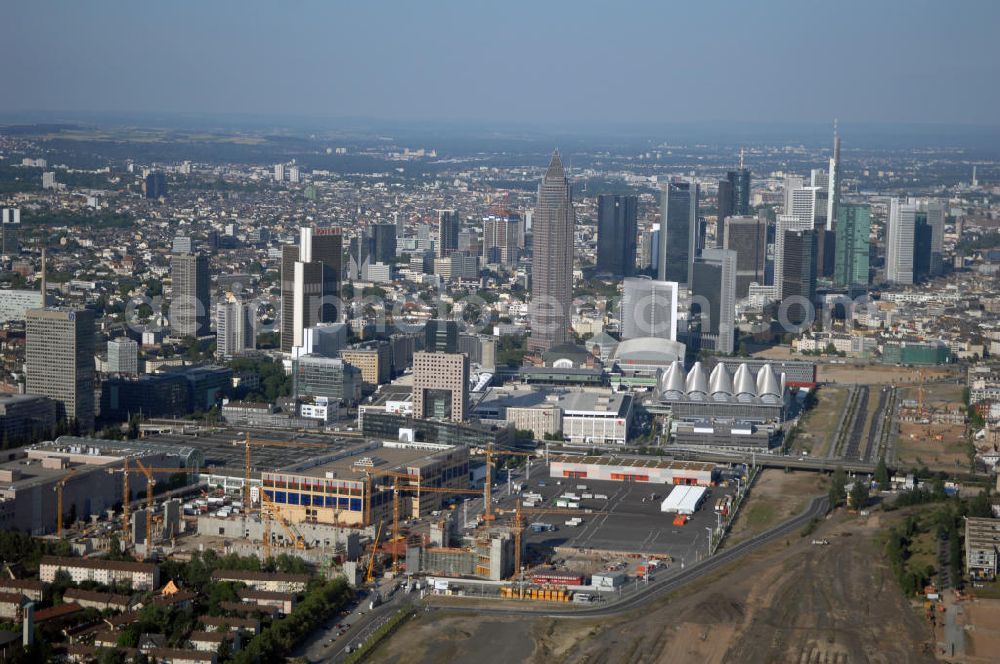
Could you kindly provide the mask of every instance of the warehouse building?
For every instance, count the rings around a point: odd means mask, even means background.
[[[654,484],[709,486],[713,484],[717,474],[713,463],[675,461],[648,457],[620,457],[611,455],[593,456],[581,456],[561,455],[550,457],[550,476],[554,478],[563,478],[642,482]]]
[[[572,392],[560,395],[556,405],[562,412],[562,428],[563,438],[571,444],[592,446],[622,446],[626,444],[633,417],[633,398],[630,394],[614,393]]]
[[[110,441],[64,436],[54,442],[4,451],[0,457],[0,529],[17,529],[37,535],[55,532],[57,525],[57,487],[63,485],[63,516],[86,520],[91,515],[100,515],[122,502],[123,486],[120,474],[110,475],[110,471],[123,466],[126,457],[142,456],[144,462],[153,467],[179,467],[183,465],[184,448],[177,447],[175,454],[170,450],[149,447],[127,450]],[[156,479],[166,480],[169,475],[159,474]]]
[[[391,517],[393,497],[393,478],[385,476],[387,472],[406,475],[411,479],[406,483],[428,487],[466,489],[469,483],[469,460],[468,447],[416,442],[374,442],[329,454],[321,455],[276,471],[262,471],[262,489],[267,497],[281,508],[282,514],[294,523],[305,522],[343,526],[366,526]],[[408,518],[417,518],[440,508],[447,494],[433,492],[409,492],[400,499],[401,511]]]

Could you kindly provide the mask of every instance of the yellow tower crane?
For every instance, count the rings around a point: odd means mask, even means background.
[[[519,574],[521,563],[521,543],[524,526],[523,519],[523,514],[570,514],[574,515],[587,514],[592,514],[594,511],[587,509],[576,509],[552,507],[552,508],[541,507],[535,508],[522,508],[520,499],[517,499],[515,510],[500,510],[501,513],[510,514],[514,515],[513,527],[515,540],[515,550],[514,579]]]
[[[76,473],[76,469],[70,469],[55,486],[55,490],[57,494],[57,536],[61,538],[63,533],[63,520],[64,516],[63,505],[63,499],[64,487],[71,477]]]
[[[512,456],[535,457],[536,453],[499,449],[495,449],[493,443],[489,443],[484,451],[486,458],[486,475],[484,489],[484,520],[491,521],[495,518],[493,513],[492,504],[492,469],[495,464],[494,457]]]

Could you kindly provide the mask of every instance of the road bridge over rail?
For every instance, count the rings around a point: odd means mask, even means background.
[[[756,463],[756,465],[771,468],[788,468],[792,470],[803,470],[819,472],[832,472],[840,466],[847,472],[865,474],[875,473],[876,464],[864,461],[836,458],[821,458],[797,457],[769,454],[755,454],[747,452],[725,452],[694,450],[673,450],[667,448],[669,455],[679,460],[691,460],[704,461],[722,464],[729,463]]]

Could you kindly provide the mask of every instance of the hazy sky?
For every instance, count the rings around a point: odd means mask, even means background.
[[[214,0],[94,1],[5,0],[0,10],[0,111],[141,111],[290,114],[424,120],[509,121],[521,123],[645,123],[725,120],[826,122],[836,116],[847,122],[950,122],[1000,125],[1000,58],[995,40],[1000,23],[1000,1],[861,0],[588,2],[480,0],[378,2]]]

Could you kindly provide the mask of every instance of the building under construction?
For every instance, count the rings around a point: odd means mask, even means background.
[[[497,581],[509,578],[513,575],[515,562],[515,535],[509,528],[496,527],[482,530],[475,534],[468,545],[459,547],[411,546],[406,550],[406,568],[409,573],[423,573],[448,576],[481,578]]]

